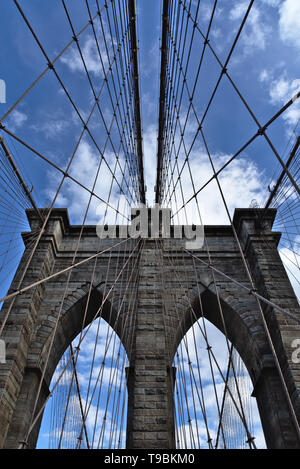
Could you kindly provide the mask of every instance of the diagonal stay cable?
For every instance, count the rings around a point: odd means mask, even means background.
[[[175,41],[172,35],[169,31],[169,22],[163,22],[163,28],[167,30],[165,33],[169,39],[168,48],[168,53],[172,58],[172,56],[176,57],[176,72],[174,85],[169,81],[168,89],[170,89],[169,102],[172,96],[172,104],[177,101],[179,91],[180,77],[180,72],[178,75],[177,87],[176,84],[176,79],[178,68],[182,73],[183,67],[183,61],[175,54],[170,52],[170,43],[175,49]],[[160,111],[159,118],[161,121],[161,138],[167,140],[168,140],[168,129],[170,129],[169,136],[169,142],[172,136],[172,129],[175,118],[175,109],[174,105],[171,115],[168,110],[168,115],[170,115],[172,126],[165,117],[162,107]],[[183,10],[187,11],[186,26],[185,24],[182,46],[182,57],[186,49],[186,45],[190,12],[192,3],[190,0],[188,9]],[[189,63],[194,39],[195,30],[193,30],[191,39],[189,42],[187,57],[184,75],[187,73]],[[163,87],[166,80],[166,72],[169,68],[167,64],[162,70],[161,83],[161,87]],[[158,165],[161,158],[164,163],[164,155],[162,155],[162,149],[166,147],[169,144],[165,144],[159,148],[157,153]],[[161,189],[161,182],[158,181],[156,185],[156,201],[160,200],[159,192]],[[184,88],[182,85],[181,89],[178,108],[181,109]],[[177,124],[180,117],[178,112],[177,114],[174,131],[176,133]],[[180,41],[178,47],[178,51],[180,51],[180,47],[182,35],[182,30],[180,33]],[[200,1],[197,5],[196,15],[197,17],[199,11]],[[181,29],[183,29],[183,20],[184,16],[183,14]],[[175,95],[174,92],[175,86],[176,88]],[[169,149],[170,158],[171,157],[171,153]],[[167,172],[168,168],[164,170]],[[168,107],[170,107],[170,103]]]
[[[281,159],[269,138],[265,132],[267,126],[261,127],[258,121],[250,107],[239,91],[227,72],[226,65],[223,65],[214,52],[212,48],[207,40],[207,36],[204,35],[199,29],[197,24],[194,19],[194,27],[197,27],[205,41],[213,52],[220,65],[222,69],[221,73],[226,73],[226,74],[234,87],[236,91],[250,113],[252,117],[255,121],[259,128],[259,135],[264,135],[267,141],[271,147],[277,159],[281,160],[285,173],[287,169],[286,166]],[[290,174],[289,176],[293,185],[299,193],[299,188],[296,183],[294,179]],[[197,116],[197,115],[194,109],[198,124],[198,130],[201,130],[202,126],[200,121]],[[291,101],[294,102],[299,96],[300,92],[294,96]],[[191,95],[188,91],[189,96],[191,105],[194,106],[192,102]],[[185,78],[184,82],[187,89],[188,90],[188,86]],[[179,179],[181,175],[182,171],[181,171],[178,178]],[[183,165],[183,167],[186,163],[186,159]],[[182,139],[183,137],[183,133],[181,133]],[[192,144],[193,147],[195,139]],[[270,125],[270,122],[267,124]]]
[[[122,244],[128,240],[125,239],[97,253],[92,255],[87,258],[80,261],[48,276],[16,291],[10,294],[9,294],[2,298],[0,298],[0,302],[5,301],[25,292],[34,287],[42,284],[76,268],[92,260]]]
[[[229,352],[230,348],[228,338],[227,329],[223,312],[220,300],[214,272],[212,270],[213,281],[217,297],[218,305],[221,319],[226,340],[226,344]],[[242,420],[246,422],[246,420],[242,403],[239,389],[236,377],[235,371],[233,368],[234,378],[236,383],[237,391],[238,396],[241,408]],[[209,262],[211,265],[211,255],[205,238],[205,245],[208,257]],[[218,399],[215,387],[215,382],[213,374],[212,375],[213,381],[216,399],[218,411],[219,413],[219,406]],[[249,446],[251,449],[252,442],[252,438],[247,429],[248,441]],[[194,182],[192,173],[190,169],[189,160],[188,162],[189,169],[190,171],[190,175],[192,186],[194,190]],[[201,215],[199,205],[196,197],[197,208],[198,214],[201,224],[202,224],[201,219]],[[181,181],[180,180],[181,196],[184,203],[184,193],[183,193]],[[188,223],[187,214],[185,209],[186,224]],[[209,445],[212,439],[208,438]],[[173,179],[173,175],[171,175],[172,181]],[[200,295],[199,300],[200,302]],[[184,264],[184,258],[183,261]],[[197,273],[196,276],[197,279]]]
[[[195,19],[194,20],[191,16],[191,20],[194,24],[194,26],[198,31],[204,40],[204,44],[206,44],[211,51],[213,55],[222,69],[221,74],[225,74],[236,92],[259,129],[262,129],[262,133],[283,169],[283,171],[289,178],[291,182],[294,186],[299,195],[300,193],[299,187],[295,183],[294,179],[288,169],[288,166],[284,164],[284,163],[270,139],[266,133],[266,129],[262,128],[256,116],[248,103],[229,74],[227,67],[227,63],[223,64],[209,41],[208,41],[206,36],[204,35]]]
[[[96,141],[95,138],[84,120],[79,110],[67,89],[66,88],[61,78],[47,54],[43,46],[37,36],[25,14],[18,2],[18,0],[13,0],[30,31],[38,45],[54,74],[62,88],[72,106],[80,120],[84,128],[90,137],[100,155],[101,155],[106,164],[109,171],[111,172],[111,168],[99,146]]]
[[[81,134],[75,146],[75,148],[67,166],[66,171],[62,170],[63,176],[61,180],[55,195],[52,201],[51,205],[45,218],[41,228],[38,236],[32,249],[22,273],[21,277],[18,283],[18,289],[20,288],[24,279],[29,266],[42,236],[45,230],[47,223],[49,219],[54,205],[60,191],[66,178],[69,177],[68,172],[71,166],[80,143],[83,137],[86,128],[86,124],[82,130]],[[14,304],[16,296],[12,299],[1,325],[0,332],[0,336],[2,333],[5,325]],[[88,123],[94,111],[96,103],[95,102],[86,122]],[[15,135],[9,133],[13,136]],[[121,217],[123,215],[120,213]],[[96,196],[95,194],[91,194]],[[18,139],[18,137],[15,138]]]
[[[197,84],[202,66],[207,44],[210,43],[208,39],[210,32],[216,9],[218,0],[215,0],[212,11],[210,17],[209,23],[205,37],[205,40],[203,45],[200,59],[197,70],[196,76],[194,82],[192,93],[190,94],[188,90],[189,103],[183,127],[183,130],[180,130],[181,137],[177,152],[175,150],[175,160],[177,160],[183,139],[191,109],[193,108],[194,112],[193,98],[195,93]],[[176,111],[177,117],[175,126],[174,131],[175,135],[178,122],[180,125],[180,112],[182,101],[184,85],[188,91],[187,77],[187,65],[185,68],[185,73],[183,70],[183,57],[180,57],[180,50],[176,48],[176,42],[173,40],[174,53],[177,57],[177,61],[180,65],[179,70],[183,76],[183,84],[182,88],[179,102],[176,110],[176,98],[172,99],[175,101],[174,112]],[[193,34],[192,38],[194,38],[195,28],[196,21],[195,19],[193,30]],[[188,19],[192,18],[189,10],[188,12]],[[174,146],[174,137],[171,145]],[[189,48],[189,55],[191,51],[191,47]],[[196,19],[197,19],[198,12],[196,12]],[[169,33],[172,39],[171,32]],[[187,9],[184,7],[184,11]],[[171,158],[170,161],[171,164]]]
[[[224,68],[221,72],[218,79],[204,112],[201,120],[201,124],[199,125],[192,142],[189,152],[190,153],[192,149],[202,126],[207,115],[209,109],[215,96],[222,79],[224,72],[223,71],[227,66],[230,60],[239,39],[243,29],[252,7],[255,0],[250,0],[247,10],[240,25],[237,33],[231,47],[224,65]],[[185,85],[186,79],[183,80],[183,86]],[[181,141],[183,137],[181,134]],[[193,28],[193,32],[196,30]],[[159,187],[156,188],[159,190]]]
[[[18,99],[4,115],[0,118],[0,122],[2,122],[6,120],[11,113],[17,106],[26,96],[34,87],[47,72],[51,69],[50,64],[48,64],[46,68],[35,80]],[[72,39],[62,50],[52,61],[52,64],[55,64],[68,49],[80,36],[88,27],[91,23],[90,24],[90,20]],[[92,19],[95,20],[99,12],[97,12]],[[101,8],[104,9],[105,7]]]
[[[117,282],[125,267],[128,263],[134,252],[139,243],[133,248],[133,249],[127,261],[126,261],[114,282],[114,283],[110,288],[108,292],[102,300],[102,302],[90,324],[86,329],[84,333],[80,338],[78,344],[76,348],[76,355],[75,360],[77,360],[78,355],[81,343],[87,334],[94,320],[99,314],[102,309],[105,302],[114,288]],[[32,429],[36,423],[39,415],[42,411],[48,400],[54,391],[60,380],[66,370],[68,366],[69,360],[52,389],[52,390],[47,399],[44,403],[38,414],[36,416],[29,430],[28,435],[31,433]],[[110,344],[112,336],[111,334],[109,342],[106,345],[104,353],[104,360],[108,351]],[[115,320],[115,326],[119,319],[120,311],[118,311],[118,314]],[[135,271],[137,273],[137,269],[131,269],[131,277]],[[125,328],[123,328],[123,332],[121,338],[122,341]],[[127,320],[128,316],[127,314],[125,323]],[[91,404],[91,400],[89,406],[89,408]],[[99,380],[99,374],[98,377]],[[85,417],[86,419],[86,414]]]
[[[296,100],[300,98],[300,90],[281,108],[268,120],[266,124],[257,131],[238,151],[219,169],[215,173],[212,177],[207,180],[186,202],[187,204],[194,198],[212,181],[239,155],[259,136],[261,136],[266,129],[282,114],[292,105],[293,105]],[[178,212],[183,209],[183,206],[179,208]],[[171,216],[173,217],[177,214],[175,213]],[[181,168],[181,174],[183,169]]]
[[[209,354],[212,358],[217,367],[219,373],[224,383],[227,383],[222,373],[220,366],[210,345],[208,340],[206,329],[204,320],[202,328],[200,324],[193,304],[189,296],[185,290],[186,290],[182,284],[182,279],[178,274],[176,267],[174,265],[174,271],[179,283],[181,287],[185,293],[184,296],[188,303],[192,322],[196,322],[201,333],[207,345],[207,349]],[[248,428],[244,413],[242,409],[241,402],[240,404],[241,408],[240,410],[239,405],[229,389],[228,390],[230,395],[237,412],[244,426],[249,439],[249,446],[253,445],[255,447],[250,434]],[[204,314],[203,307],[200,294],[199,299],[202,320],[204,318]],[[188,347],[185,335],[183,341],[185,349],[188,354]],[[180,328],[181,334],[183,337],[182,323],[180,323]],[[182,252],[186,251],[182,247]],[[208,442],[210,445],[210,438]]]
[[[90,73],[88,70],[87,64],[82,51],[79,41],[76,40],[76,45],[89,83],[99,114],[101,118],[107,134],[108,140],[110,143],[116,157],[119,166],[122,173],[124,172],[119,162],[119,159],[117,155],[116,149],[111,137],[111,126],[110,128],[106,125],[106,121],[102,110],[99,104],[99,100],[96,94],[95,88],[92,81]],[[61,0],[73,35],[75,34],[75,30],[71,19],[69,11],[66,5],[65,0]],[[119,109],[119,98],[115,109],[114,110],[113,117],[116,121],[119,133],[121,140],[121,132],[120,127],[118,123],[116,112],[116,108]],[[104,74],[104,70],[103,61],[101,57],[101,62]],[[122,92],[120,86],[120,98],[122,98]],[[105,79],[105,82],[108,87],[108,83]],[[128,187],[129,193],[131,189]],[[106,152],[103,150],[103,154]],[[125,80],[125,77],[122,78]],[[94,32],[94,26],[93,29]]]
[[[125,154],[125,158],[129,173],[131,170],[129,161],[128,163],[128,158],[130,151],[134,153],[132,141],[132,130],[128,128],[128,122],[131,118],[129,110],[132,98],[127,96],[127,91],[125,85],[126,82],[125,77],[126,75],[128,83],[128,75],[130,68],[130,64],[127,57],[126,63],[122,66],[122,87],[119,78],[118,80],[123,111],[123,120],[122,118],[119,103],[117,106],[117,110],[119,111],[120,119],[124,121],[122,127],[122,135],[121,132],[117,117],[116,122],[120,138],[121,145]],[[94,21],[92,21],[92,16],[89,5],[88,0],[85,1],[92,27],[93,35],[104,76],[104,78],[109,96],[110,101],[113,107],[113,99],[106,73],[98,38],[97,37]],[[129,26],[124,30],[122,27],[122,42],[120,39],[119,35],[117,35],[118,48],[114,55],[119,57],[120,64],[123,62],[122,57],[121,45],[124,44],[123,50],[127,48],[123,39],[128,36]],[[105,46],[105,49],[109,66],[108,70],[111,74],[113,65],[117,65],[115,61],[111,61],[108,51],[106,38],[104,32],[101,11],[98,9],[102,33]],[[121,88],[123,87],[124,90],[127,112],[125,112]],[[127,138],[128,142],[125,148],[123,138],[125,136],[125,132],[127,132]],[[132,187],[137,192],[137,188],[133,182]],[[114,86],[115,97],[117,98],[116,86]],[[122,17],[120,10],[120,22]],[[113,73],[111,77],[113,81]],[[128,37],[127,42],[128,44]]]
[[[27,148],[33,153],[51,166],[62,174],[65,178],[69,178],[71,180],[80,187],[88,192],[96,198],[107,205],[108,204],[112,210],[116,211],[119,215],[123,216],[122,213],[118,212],[116,208],[111,205],[105,200],[96,193],[97,192],[92,191],[82,183],[74,177],[66,170],[64,170],[59,166],[50,160],[22,139],[9,130],[5,127],[0,124],[0,128],[6,133],[12,137],[17,141]],[[96,108],[94,104],[93,109]]]
[[[300,325],[300,319],[296,316],[288,311],[282,308],[245,285],[226,274],[219,269],[205,261],[199,257],[187,250],[183,248],[185,252],[186,252],[192,257],[222,276],[228,280],[229,280],[255,297],[270,306],[282,313],[288,316]]]
[[[114,282],[114,283],[110,288],[108,292],[102,300],[100,306],[96,312],[89,325],[85,330],[80,339],[77,345],[76,350],[77,356],[78,354],[80,345],[83,340],[86,336],[92,324],[94,319],[97,317],[103,306],[108,297],[115,286],[120,276],[131,258],[139,243],[138,242],[131,252]],[[41,413],[42,413],[45,406],[51,396],[59,383],[64,373],[68,367],[73,357],[70,357],[67,363],[60,374],[56,382],[51,391],[32,421],[27,433],[26,438],[28,438],[32,430],[40,417]],[[115,320],[115,325],[119,319],[119,313]],[[124,240],[128,242],[128,239]],[[121,243],[116,243],[119,244]]]

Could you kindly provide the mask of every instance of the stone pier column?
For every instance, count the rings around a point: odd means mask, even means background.
[[[41,375],[41,370],[38,368],[25,368],[24,375],[21,388],[15,408],[12,417],[5,443],[5,448],[12,449],[18,449],[21,447],[25,449],[34,449],[36,446],[43,414],[42,414],[32,430],[26,443],[24,441],[31,424],[32,414],[39,386]],[[37,404],[35,415],[38,413],[49,393],[48,385],[44,381],[40,391],[39,398]]]
[[[45,292],[45,285],[42,284],[28,290],[15,298],[1,338],[6,342],[6,364],[1,364],[0,375],[0,448],[15,448],[19,446],[19,440],[24,440],[29,423],[30,404],[33,398],[37,376],[36,372],[31,373],[27,368],[28,354],[31,341],[34,335],[40,308]],[[41,239],[22,283],[22,288],[50,275],[54,265],[55,257],[62,235],[62,217],[58,215],[51,218]],[[26,247],[8,294],[18,289],[19,281],[28,258],[28,251]],[[41,227],[39,220],[33,211],[28,211],[29,222],[32,230],[37,230]],[[4,303],[0,316],[1,323],[11,303],[10,299]]]
[[[160,264],[161,254],[154,241],[147,240],[141,254],[139,270],[140,270],[139,294],[135,342],[130,367],[127,371],[128,383],[128,412],[127,435],[127,448],[132,449],[155,448],[170,449],[175,448],[174,417],[173,406],[174,369],[168,366],[167,360],[168,354],[165,333],[164,315],[161,286],[161,268]]]
[[[271,231],[276,213],[276,209],[268,209],[262,218],[263,209],[236,209],[234,219],[235,225],[258,292],[271,302],[299,318],[300,310],[298,302],[280,257],[277,247],[281,234]],[[300,443],[281,382],[274,361],[269,361],[268,366],[264,367],[254,387],[254,394],[257,400],[263,427],[268,448],[288,449],[289,448],[300,448]],[[300,387],[299,364],[293,361],[292,357],[293,349],[292,345],[294,340],[300,338],[300,326],[288,316],[267,304],[261,302],[263,311],[273,343],[297,418],[300,424]]]

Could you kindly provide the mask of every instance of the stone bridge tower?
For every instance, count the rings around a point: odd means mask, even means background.
[[[176,373],[171,364],[178,345],[186,332],[201,315],[200,300],[206,318],[224,333],[223,324],[218,313],[217,298],[212,280],[211,269],[205,264],[197,263],[197,278],[194,271],[192,257],[182,249],[184,239],[164,239],[159,245],[147,238],[137,260],[139,278],[136,326],[128,323],[127,341],[123,343],[131,363],[127,371],[128,403],[127,448],[175,448],[172,390]],[[17,448],[26,435],[49,341],[57,316],[66,273],[26,291],[17,297],[2,336],[6,343],[6,363],[0,365],[0,448]],[[300,444],[295,426],[265,332],[256,299],[247,291],[222,275],[216,274],[216,280],[229,338],[241,356],[249,372],[253,385],[253,393],[256,397],[268,448],[300,448]],[[257,222],[259,215],[257,209],[236,209],[234,217],[234,224],[258,292],[270,301],[300,318],[300,309],[277,250],[280,233],[271,231],[276,211],[270,208],[265,216],[266,223],[262,231]],[[70,225],[66,209],[54,209],[22,285],[28,285],[70,265],[81,227]],[[87,263],[74,270],[68,293],[58,325],[50,357],[44,378],[38,406],[42,405],[49,392],[49,385],[57,363],[67,347],[80,331],[89,287],[88,280],[93,265]],[[300,364],[292,361],[292,341],[300,337],[300,326],[292,319],[267,304],[262,303],[264,314],[298,421],[300,420]],[[228,276],[251,289],[231,226],[205,226],[205,234],[213,265]],[[109,262],[117,262],[118,256],[109,261],[109,254],[104,252],[99,261],[84,324],[92,320],[103,298],[103,285],[112,283],[114,278],[104,278]],[[85,259],[97,251],[98,239],[95,226],[85,226],[83,230],[78,258]],[[115,330],[119,336],[127,305],[123,304],[121,313],[117,316],[115,304],[104,304],[103,317]],[[28,446],[34,448],[37,440],[39,428],[37,424],[28,441]],[[27,211],[32,231],[36,229],[39,223],[33,211]],[[12,283],[10,291],[14,291],[23,263],[23,259]],[[207,253],[202,249],[193,253],[207,263]],[[125,262],[130,252],[123,248],[121,260]],[[174,269],[168,266],[169,258],[176,267],[178,275],[174,275]],[[106,239],[103,245],[108,247],[117,241]],[[1,313],[3,318],[9,304],[4,303]],[[191,305],[196,314],[190,315]]]

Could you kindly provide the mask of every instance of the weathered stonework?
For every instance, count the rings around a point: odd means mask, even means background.
[[[175,239],[145,240],[140,253],[133,256],[123,273],[129,277],[135,265],[139,278],[135,321],[128,320],[126,313],[131,307],[129,293],[120,310],[120,300],[124,295],[124,281],[104,304],[103,317],[118,333],[128,354],[130,365],[127,371],[128,395],[127,448],[175,448],[173,405],[173,393],[176,371],[172,367],[174,353],[187,330],[201,314],[200,301],[206,318],[224,333],[224,325],[221,319],[211,271],[207,266],[196,261],[197,281],[192,257],[181,249],[185,240]],[[0,365],[0,447],[17,448],[27,433],[34,401],[53,328],[59,311],[67,277],[65,273],[18,296],[5,327],[3,337],[7,345],[7,363]],[[257,400],[268,448],[300,448],[299,443],[263,326],[256,298],[219,274],[215,276],[228,336],[242,357],[253,382],[253,392]],[[80,331],[84,313],[86,325],[93,319],[106,293],[115,280],[115,273],[126,261],[133,247],[125,244],[113,248],[113,256],[108,252],[101,255],[97,264],[89,302],[86,308],[94,263],[89,262],[73,270],[55,337],[41,392],[38,409],[48,394],[50,381],[60,358],[67,347]],[[267,213],[267,223],[263,228],[258,224],[258,210],[239,209],[235,212],[234,223],[258,292],[274,303],[300,317],[300,309],[277,250],[280,234],[271,231],[276,211],[270,209]],[[25,277],[23,287],[70,265],[81,227],[70,226],[66,209],[55,209]],[[292,362],[292,340],[300,337],[300,326],[286,316],[262,304],[265,316],[297,416],[300,421],[300,365]],[[206,226],[205,230],[206,240],[213,265],[229,276],[250,287],[231,226]],[[95,227],[83,227],[82,237],[76,261],[87,258],[100,250]],[[39,429],[38,423],[28,442],[29,447],[35,447]],[[14,291],[25,260],[23,259],[9,291]],[[37,226],[38,220],[30,210],[28,216],[33,231]],[[119,240],[101,240],[101,249],[111,246]],[[206,249],[195,252],[196,256],[208,262]],[[9,300],[0,313],[3,318],[9,304]]]

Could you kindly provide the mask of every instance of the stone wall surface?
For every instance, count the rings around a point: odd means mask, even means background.
[[[198,260],[182,249],[185,241],[181,239],[127,241],[100,255],[96,263],[91,261],[75,268],[70,276],[68,272],[30,289],[15,298],[3,335],[7,349],[7,362],[0,365],[0,447],[17,448],[25,438],[30,424],[35,399],[41,378],[43,378],[37,410],[49,394],[50,381],[59,360],[70,343],[80,331],[83,323],[87,325],[96,317],[101,306],[102,316],[114,329],[123,343],[129,359],[127,374],[128,397],[127,448],[175,448],[173,394],[176,371],[173,367],[173,357],[180,342],[193,323],[203,315],[225,334],[240,354],[248,370],[253,383],[253,393],[257,400],[268,448],[300,448],[299,440],[262,320],[264,315],[297,418],[300,420],[300,365],[292,361],[292,341],[300,336],[300,326],[287,316],[264,303],[260,305],[254,296],[230,280],[232,278],[252,289],[243,263],[237,241],[231,226],[206,226],[205,231],[206,248],[193,252]],[[272,302],[300,317],[300,309],[277,250],[280,234],[271,231],[275,213],[270,208],[263,229],[257,222],[257,209],[237,209],[234,218],[234,226],[255,285],[255,290]],[[81,227],[70,226],[66,209],[55,209],[52,214],[23,282],[22,286],[29,285],[71,265]],[[76,257],[77,262],[114,245],[120,240],[98,239],[95,227],[83,227],[81,240]],[[26,260],[26,250],[10,289],[14,292]],[[39,429],[40,420],[27,440],[28,447],[35,447]],[[28,215],[32,229],[36,229],[38,221],[30,210]],[[1,310],[1,321],[10,305],[9,299]],[[132,290],[135,276],[138,275],[138,290]],[[211,270],[207,264],[211,264],[227,276]],[[55,327],[55,333],[49,358],[48,353]],[[65,286],[69,277],[67,292]]]

